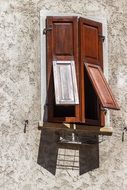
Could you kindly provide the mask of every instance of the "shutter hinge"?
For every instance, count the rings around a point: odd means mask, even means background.
[[[102,39],[103,43],[105,40],[105,36],[101,35],[98,36]]]
[[[43,35],[46,35],[47,33],[47,31],[51,31],[52,29],[52,27],[47,27],[49,28],[44,28],[43,31]]]
[[[101,108],[101,112],[102,110],[106,116],[107,113],[107,109],[103,108]]]

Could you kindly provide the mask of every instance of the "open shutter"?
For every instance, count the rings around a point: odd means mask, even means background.
[[[119,107],[109,86],[100,67],[100,66],[87,63],[85,63],[86,68],[90,79],[96,92],[103,107],[106,108],[112,109],[119,110]]]
[[[51,17],[52,16],[48,17],[47,18],[46,32],[47,46],[47,87],[48,93],[47,99],[48,117],[48,121],[55,122],[74,122],[78,120],[79,114],[79,105],[70,105],[65,106],[61,104],[60,106],[61,102],[59,98],[59,104],[60,105],[56,105],[55,97],[57,97],[58,94],[61,99],[62,98],[60,94],[62,89],[61,90],[61,86],[59,86],[59,92],[55,95],[55,90],[57,77],[56,74],[53,78],[53,62],[54,64],[54,71],[55,69],[58,74],[57,70],[58,66],[65,74],[65,69],[69,75],[72,79],[75,74],[70,75],[70,71],[67,63],[66,67],[65,66],[66,62],[69,61],[74,63],[75,65],[76,73],[77,85],[79,80],[78,77],[79,77],[78,72],[78,21],[77,17],[61,17],[57,16]],[[66,86],[65,89],[67,88],[68,82],[68,80],[66,84],[64,80],[61,84]],[[58,76],[58,78],[63,77],[65,80],[66,76],[67,75],[62,73],[62,76]],[[73,102],[73,104],[77,104],[75,96]],[[71,93],[74,95],[74,91],[72,89]],[[65,104],[65,101],[62,102]],[[65,62],[64,66],[63,62]],[[72,80],[73,84],[74,80]],[[69,98],[70,94],[69,96],[66,98]],[[63,95],[65,92],[64,90]],[[72,68],[71,65],[70,68]],[[65,96],[64,99],[65,100]],[[69,104],[69,100],[68,103]]]
[[[75,70],[75,66],[74,61],[53,61],[53,71],[54,77],[55,95],[55,100],[57,105],[72,105],[79,104],[78,92],[77,87],[76,75]]]

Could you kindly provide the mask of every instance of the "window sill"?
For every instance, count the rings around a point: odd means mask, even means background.
[[[40,120],[38,124],[38,129],[42,130],[43,129],[49,128],[49,129],[57,131],[58,130],[65,131],[76,132],[80,133],[93,134],[102,135],[111,136],[113,132],[113,128],[111,127],[103,127],[95,126],[79,125],[79,124],[75,126],[75,127],[74,129],[73,124],[63,123],[50,123],[48,122],[42,123]]]

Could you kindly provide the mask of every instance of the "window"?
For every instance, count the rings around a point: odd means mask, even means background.
[[[104,126],[105,117],[104,108],[119,109],[119,108],[107,83],[103,75],[103,43],[102,28],[102,24],[88,19],[75,17],[76,16],[48,16],[46,19],[46,43],[47,75],[47,101],[48,117],[48,121],[53,122],[64,122],[81,123],[89,125],[93,125]]]

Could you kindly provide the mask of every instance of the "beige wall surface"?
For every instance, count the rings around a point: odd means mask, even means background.
[[[125,134],[125,140],[123,143],[121,140],[122,129],[127,125],[127,0],[97,0],[93,1],[89,0],[27,0],[1,0],[0,3],[0,190],[108,190],[127,190],[127,134]],[[89,16],[94,15],[106,18],[107,22],[109,77],[109,83],[120,105],[121,110],[119,112],[111,111],[111,125],[114,129],[113,137],[105,137],[101,143],[88,145],[62,145],[57,143],[58,134],[49,130],[38,130],[38,122],[40,119],[41,107],[40,86],[40,9],[61,13],[59,12],[79,14]],[[24,120],[29,120],[29,124],[24,134]],[[86,137],[82,134],[79,137],[81,140]],[[71,134],[60,134],[64,136]],[[95,141],[97,137],[93,137]]]

